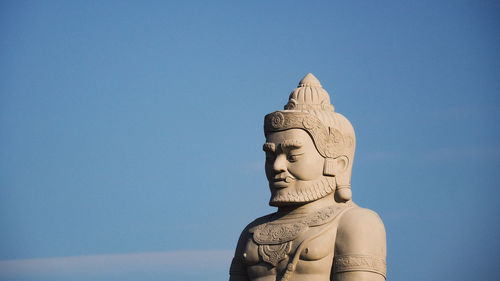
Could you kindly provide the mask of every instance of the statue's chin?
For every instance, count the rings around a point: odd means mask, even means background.
[[[333,177],[321,176],[320,178],[310,181],[303,181],[297,180],[289,185],[288,187],[282,188],[273,188],[270,183],[271,195],[269,205],[277,207],[286,206],[298,205],[314,201],[324,197],[335,191],[335,181]]]

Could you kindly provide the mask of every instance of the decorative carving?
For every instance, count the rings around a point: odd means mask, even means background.
[[[319,226],[327,223],[333,220],[340,212],[341,211],[348,207],[352,207],[352,202],[347,202],[346,204],[339,206],[331,206],[315,213],[313,216],[308,217],[305,221],[306,224],[311,227],[314,226]]]
[[[340,211],[347,207],[352,206],[351,201],[341,206],[331,206],[318,211],[312,215],[300,219],[296,222],[292,223],[281,223],[278,221],[273,221],[261,224],[252,231],[255,242],[259,244],[278,244],[290,241],[296,239],[300,234],[308,229],[308,227],[319,226],[328,223],[336,217]],[[271,215],[268,219],[272,219]]]
[[[353,206],[350,204],[345,204],[342,206],[331,206],[318,211],[312,215],[300,219],[296,222],[290,223],[281,223],[273,221],[261,224],[253,230],[253,239],[259,246],[259,252],[263,259],[265,261],[275,266],[289,254],[290,252],[291,243],[311,227],[321,226],[331,221],[343,210],[348,207]]]
[[[285,243],[274,245],[259,245],[259,253],[264,261],[273,265],[273,266],[277,266],[277,265],[281,260],[285,259],[290,252],[291,251],[292,243],[291,241]]]
[[[278,129],[282,127],[284,122],[284,118],[283,114],[279,112],[275,112],[271,117],[271,122],[270,122],[272,127],[276,129]]]
[[[334,273],[353,271],[365,271],[374,272],[386,277],[386,264],[385,259],[378,257],[374,256],[362,255],[347,255],[343,256],[336,256],[334,259]]]
[[[334,107],[330,103],[330,99],[327,91],[322,88],[321,84],[312,74],[308,74],[301,80],[297,88],[293,90],[289,97],[289,102],[285,105],[284,109],[289,110],[316,110],[327,111],[334,112]]]
[[[285,110],[313,110],[334,111],[334,107],[332,105],[328,104],[297,104],[297,103],[290,100],[284,107]]]
[[[326,128],[317,117],[307,112],[289,111],[277,111],[270,114],[266,115],[264,125],[266,135],[270,133],[284,130],[297,128],[306,130],[311,136],[319,153],[324,157],[336,157],[341,155],[345,148],[344,138],[343,137],[339,130],[332,128]]]
[[[257,227],[253,235],[254,240],[259,244],[278,244],[294,240],[297,236],[308,228],[307,224],[301,223],[290,223],[278,224],[270,223],[266,223]]]

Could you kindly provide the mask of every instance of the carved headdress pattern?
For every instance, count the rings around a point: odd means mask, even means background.
[[[264,130],[266,137],[269,133],[291,129],[302,129],[309,133],[318,151],[324,158],[329,159],[345,155],[348,159],[348,173],[351,173],[355,147],[355,137],[354,130],[350,122],[342,115],[334,111],[334,107],[331,103],[329,93],[324,89],[319,81],[313,74],[309,73],[300,81],[298,87],[291,92],[289,99],[283,110],[277,111],[269,114],[265,116],[264,125]],[[344,191],[344,200],[350,199],[350,183],[338,188],[349,189]]]
[[[309,73],[300,81],[298,87],[291,92],[288,103],[284,107],[285,110],[321,110],[334,112],[334,108],[330,102],[330,98],[326,90],[323,89],[318,79],[313,75]]]

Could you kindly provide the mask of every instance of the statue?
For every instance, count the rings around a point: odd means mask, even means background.
[[[247,226],[241,233],[230,269],[230,281],[276,281],[325,281],[329,280],[344,281],[385,280],[386,274],[386,241],[384,225],[378,215],[373,211],[359,207],[351,199],[350,179],[355,148],[355,136],[353,127],[343,115],[335,112],[328,94],[313,74],[307,74],[291,94],[283,110],[274,112],[265,116],[264,129],[266,140],[263,146],[266,156],[265,170],[269,185],[271,196],[269,204],[278,208],[277,212],[258,218]]]

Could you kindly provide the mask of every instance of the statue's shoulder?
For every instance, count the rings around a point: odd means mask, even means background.
[[[378,256],[385,256],[386,238],[386,234],[384,225],[378,214],[371,210],[355,205],[347,210],[340,219],[338,227],[336,245],[336,251],[362,254],[374,254]]]
[[[245,229],[247,232],[251,233],[259,226],[271,221],[272,217],[275,213],[273,213],[260,217],[249,223]]]
[[[238,244],[239,246],[243,247],[243,243],[246,243],[246,240],[250,238],[257,227],[266,223],[267,222],[269,222],[271,218],[274,213],[272,213],[258,218],[253,221],[246,226],[241,233],[240,236]]]
[[[346,210],[341,219],[340,223],[342,227],[351,228],[356,228],[367,224],[373,226],[379,227],[383,227],[383,223],[378,214],[370,209],[363,208],[353,204],[354,206]]]

